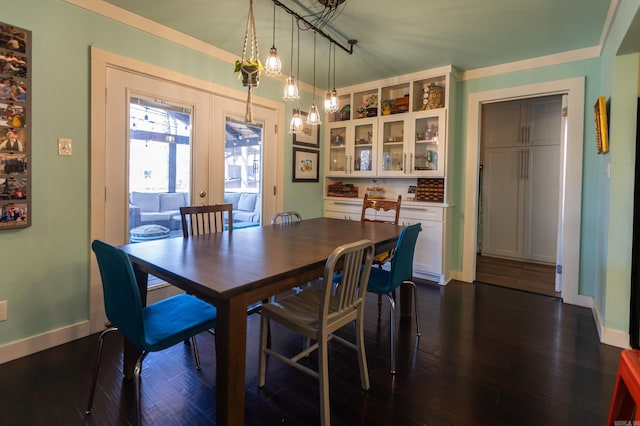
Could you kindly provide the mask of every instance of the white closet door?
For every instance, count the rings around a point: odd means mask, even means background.
[[[522,222],[523,190],[523,165],[524,157],[523,148],[492,148],[485,151],[483,194],[483,239],[482,254],[501,257],[522,257],[522,250],[523,226]]]
[[[528,119],[526,123],[527,129],[526,143],[530,146],[533,145],[537,146],[544,145],[559,145],[560,141],[562,120],[560,119],[562,106],[561,97],[556,95],[556,96],[532,99],[528,101]]]
[[[526,117],[526,103],[518,100],[496,103],[487,105],[483,108],[482,123],[482,140],[483,148],[510,147],[523,145],[524,141],[524,130],[521,123]]]
[[[549,263],[554,263],[556,259],[558,211],[560,155],[560,145],[547,145],[527,148],[525,175],[527,185],[524,223],[527,228],[525,232],[523,255],[526,259]]]

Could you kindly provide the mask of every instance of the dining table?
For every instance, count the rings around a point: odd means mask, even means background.
[[[322,276],[327,258],[336,247],[351,242],[367,239],[374,243],[376,254],[393,249],[402,227],[382,223],[350,221],[323,217],[304,220],[287,224],[269,225],[195,236],[165,239],[120,246],[131,258],[142,301],[146,304],[147,282],[149,273],[216,306],[217,310],[216,337],[216,425],[244,425],[244,414],[247,320],[247,306]],[[139,352],[130,344],[125,343],[124,360],[125,374],[130,375]]]

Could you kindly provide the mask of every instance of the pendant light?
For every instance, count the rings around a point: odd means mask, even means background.
[[[302,134],[304,129],[304,124],[301,117],[298,102],[299,96],[295,97],[296,103],[296,109],[295,109],[290,123],[289,130],[289,134]],[[298,76],[300,71],[300,45],[299,41],[300,37],[300,29],[298,24],[297,33],[297,70]]]
[[[294,101],[299,99],[299,91],[293,73],[294,47],[293,43],[294,37],[294,18],[292,14],[291,19],[291,59],[290,74],[287,78],[285,83],[283,100],[288,101]]]
[[[339,109],[339,101],[335,87],[335,46],[330,42],[329,57],[329,64],[328,79],[327,92],[325,96],[325,111],[328,113],[336,113]],[[331,63],[331,49],[333,45],[333,86],[333,90],[329,90],[330,85]]]
[[[282,64],[275,46],[275,25],[276,9],[276,5],[274,2],[273,13],[273,27],[272,46],[269,52],[269,54],[265,62],[264,71],[265,75],[274,77],[281,76]]]
[[[314,30],[314,44],[313,67],[313,93],[312,104],[309,111],[307,118],[307,124],[315,126],[321,124],[321,120],[320,117],[319,112],[315,103],[315,89],[316,81],[315,77],[316,65],[316,33]]]

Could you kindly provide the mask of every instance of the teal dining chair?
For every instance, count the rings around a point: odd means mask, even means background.
[[[119,248],[95,239],[91,245],[96,256],[102,281],[105,311],[109,322],[108,327],[99,335],[99,346],[85,415],[91,414],[92,406],[105,336],[113,331],[119,331],[129,342],[142,351],[134,366],[134,387],[137,424],[141,423],[140,396],[140,377],[143,359],[150,353],[163,350],[191,338],[197,369],[201,367],[196,344],[195,335],[215,327],[217,314],[215,307],[191,295],[181,294],[170,297],[148,306],[143,306],[131,262],[127,254]]]
[[[390,266],[389,270],[376,267],[371,268],[367,290],[369,292],[381,295],[386,295],[390,303],[390,327],[391,373],[395,374],[396,370],[395,357],[395,290],[403,284],[410,285],[412,289],[416,322],[416,327],[417,335],[420,336],[418,313],[418,307],[416,293],[416,284],[412,281],[413,261],[415,248],[419,232],[421,231],[421,224],[417,223],[403,228],[397,241],[396,246],[391,255]]]

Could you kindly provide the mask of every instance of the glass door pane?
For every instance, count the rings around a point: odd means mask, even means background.
[[[371,172],[373,169],[373,145],[372,145],[374,137],[373,132],[373,123],[360,125],[355,125],[354,131],[355,135],[354,150],[354,161],[353,170],[356,172]]]
[[[403,171],[404,163],[404,120],[396,120],[394,121],[385,121],[383,127],[382,164],[381,162],[382,171],[400,172]]]
[[[227,116],[225,124],[224,181],[224,202],[233,204],[233,215],[234,229],[240,229],[253,226],[259,226],[261,222],[263,155],[263,125],[258,123],[246,123],[244,120]]]
[[[191,148],[192,112],[191,108],[173,105],[159,101],[137,97],[130,97],[129,103],[129,242],[134,243],[163,238],[182,236],[182,229],[179,208],[190,204],[191,172]]]
[[[330,129],[330,138],[329,169],[330,172],[339,172],[343,175],[346,171],[347,162],[346,137],[346,127],[342,126],[340,127],[335,127]]]

